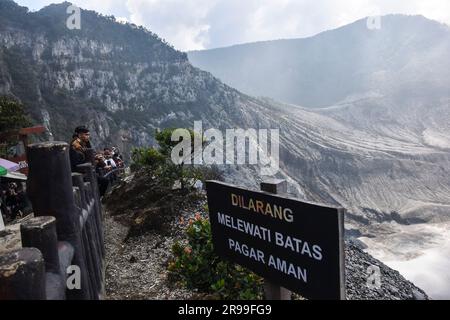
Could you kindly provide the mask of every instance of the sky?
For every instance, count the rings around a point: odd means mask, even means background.
[[[183,51],[208,49],[250,42],[311,36],[320,32],[342,26],[368,16],[380,16],[391,13],[418,14],[450,25],[450,0],[324,0],[71,0],[71,2],[82,8],[96,11],[106,15],[112,15],[137,25],[142,25],[170,43],[176,48]],[[51,3],[63,2],[63,0],[15,0],[16,2],[33,10],[37,10]]]

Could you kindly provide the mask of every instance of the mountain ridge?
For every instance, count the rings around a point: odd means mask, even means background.
[[[361,19],[351,24],[307,38],[245,44],[227,48],[188,52],[189,59],[193,65],[210,72],[226,83],[246,93],[256,96],[264,96],[288,103],[314,108],[326,107],[355,94],[363,94],[375,88],[386,95],[400,90],[399,86],[404,86],[404,90],[414,92],[423,85],[428,88],[432,86],[443,95],[448,92],[448,86],[438,87],[450,76],[446,70],[450,68],[446,54],[450,49],[450,29],[447,25],[419,16],[390,15],[381,17],[381,30],[368,30],[365,20]]]
[[[90,128],[96,148],[117,144],[124,153],[133,147],[155,145],[153,134],[156,129],[168,127],[192,127],[194,121],[204,121],[204,128],[253,128],[280,129],[281,143],[280,150],[281,170],[277,177],[289,179],[291,193],[304,200],[340,205],[347,208],[347,233],[378,240],[388,249],[390,244],[384,237],[398,229],[405,230],[405,244],[412,238],[423,246],[436,246],[435,227],[438,221],[443,228],[450,219],[447,208],[450,204],[450,157],[445,146],[450,127],[449,101],[441,78],[437,77],[419,90],[410,87],[394,86],[391,91],[360,93],[339,77],[331,80],[349,87],[351,95],[335,94],[329,107],[346,100],[348,112],[341,108],[314,110],[289,105],[271,100],[251,97],[221,82],[210,73],[192,66],[182,53],[170,48],[145,29],[117,23],[110,18],[83,11],[81,16],[86,18],[81,31],[69,31],[64,23],[68,15],[61,8],[53,18],[39,13],[15,14],[13,9],[5,9],[12,1],[0,0],[0,17],[8,15],[13,23],[0,18],[0,94],[9,94],[21,99],[36,122],[43,123],[52,131],[55,139],[69,141],[76,126],[84,124]],[[262,178],[254,168],[243,166],[223,166],[228,182],[255,188]],[[436,74],[438,64],[420,74],[421,82],[426,74],[439,75],[445,80],[447,69],[445,60]],[[414,64],[393,74],[402,76],[420,71]],[[422,230],[409,233],[411,224],[421,226]],[[132,44],[140,42],[141,37],[146,38],[146,46]],[[408,89],[414,93],[409,99],[403,99]],[[32,33],[28,32],[33,25],[41,25]],[[325,95],[328,91],[324,86],[319,93]],[[364,97],[363,104],[354,97]],[[310,82],[323,84],[316,78]],[[394,247],[399,256],[403,252]],[[434,51],[440,57],[441,51]],[[399,54],[396,61],[402,61]]]
[[[210,51],[235,48],[241,46],[270,44],[276,42],[285,42],[303,40],[313,38],[329,32],[337,31],[348,27],[351,25],[359,23],[366,23],[367,19],[374,17],[370,16],[366,16],[368,17],[361,18],[349,23],[333,28],[318,32],[314,34],[302,37],[284,38],[246,42],[230,45],[218,47],[210,48],[195,50],[189,50],[185,52],[189,53],[194,53],[206,51]],[[450,31],[450,25],[439,21],[428,18],[423,15],[419,14],[414,15],[400,14],[387,14],[379,16],[381,19],[384,17],[398,16],[403,17],[416,17],[424,19],[432,23],[440,25]]]

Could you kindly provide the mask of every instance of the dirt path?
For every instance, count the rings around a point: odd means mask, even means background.
[[[105,224],[106,260],[106,299],[111,300],[126,299],[164,300],[171,299],[188,299],[192,296],[192,292],[171,286],[167,279],[167,272],[166,268],[167,262],[170,257],[171,248],[175,240],[170,236],[151,233],[124,241],[128,232],[128,228],[115,220],[110,216],[106,215]]]

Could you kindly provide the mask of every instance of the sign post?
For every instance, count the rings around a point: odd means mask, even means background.
[[[210,181],[206,183],[209,211],[214,249],[218,255],[251,270],[266,280],[265,289],[266,299],[290,299],[290,291],[295,292],[308,299],[345,299],[344,250],[343,232],[344,228],[344,209],[299,201],[285,196],[287,185],[285,181],[276,180],[260,184],[263,191],[253,191],[220,182]]]
[[[5,225],[4,223],[2,213],[0,208],[0,232],[5,230]]]
[[[288,290],[276,284],[269,281],[270,280],[265,280],[264,287],[264,291],[265,299],[270,300],[292,300],[292,293]],[[283,195],[287,194],[287,180],[273,180],[268,180],[261,183],[261,191],[270,193],[274,194]]]

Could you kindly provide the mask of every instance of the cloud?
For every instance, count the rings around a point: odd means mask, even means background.
[[[347,0],[343,1],[325,0],[312,1],[308,0],[215,0],[128,0],[126,4],[130,15],[130,20],[136,24],[143,25],[167,40],[180,50],[192,50],[226,46],[241,43],[284,38],[304,37],[313,35],[322,31],[338,27],[367,16],[388,14],[392,13],[421,14],[450,24],[450,2],[446,0],[431,0],[427,1],[413,0],[407,2],[388,0]]]
[[[116,21],[124,24],[129,23],[129,22],[128,18],[124,17],[116,17]]]
[[[106,14],[113,14],[136,24],[144,26],[181,50],[192,50],[227,46],[239,43],[285,38],[293,38],[310,36],[320,32],[341,26],[367,16],[390,14],[390,13],[421,14],[429,18],[450,24],[450,0],[411,0],[406,2],[401,0],[343,0],[339,1],[331,0],[236,0],[72,0],[79,6]],[[36,9],[53,1],[44,0],[17,0],[20,4],[30,6]]]
[[[130,14],[130,19],[134,24],[143,25],[169,42],[175,45],[179,49],[183,50],[192,49],[201,49],[205,47],[209,40],[208,34],[211,22],[208,16],[217,1],[212,0],[127,0],[126,4]]]

